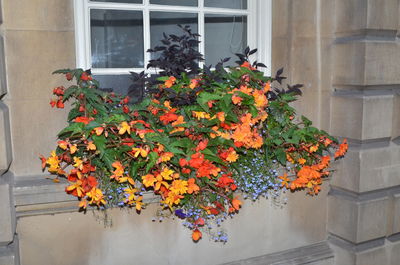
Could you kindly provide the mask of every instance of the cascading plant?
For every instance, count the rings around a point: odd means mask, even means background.
[[[197,36],[185,27],[186,37],[166,36],[168,42],[152,51],[161,52],[160,59],[150,62],[163,70],[156,80],[149,81],[144,73],[133,75],[134,80],[144,85],[148,94],[140,103],[130,105],[129,98],[101,91],[99,83],[93,79],[89,71],[78,69],[64,69],[53,72],[64,76],[73,83],[70,87],[56,87],[52,93],[57,97],[50,102],[53,107],[64,108],[64,101],[72,101],[72,107],[68,116],[68,126],[58,133],[58,145],[48,158],[41,155],[42,167],[55,176],[55,182],[64,177],[68,182],[65,192],[78,198],[80,208],[95,207],[103,209],[113,207],[133,207],[140,212],[146,205],[143,201],[143,193],[153,193],[159,197],[161,215],[173,215],[183,219],[183,225],[192,230],[192,239],[197,242],[202,236],[202,232],[212,230],[228,217],[237,213],[242,205],[242,198],[257,199],[261,197],[278,196],[281,190],[306,190],[311,196],[319,193],[323,179],[332,174],[329,165],[332,160],[343,157],[347,149],[346,139],[341,143],[327,133],[312,126],[311,121],[302,116],[298,119],[294,108],[289,105],[301,94],[301,85],[290,86],[286,89],[280,89],[283,80],[281,68],[274,77],[265,76],[259,69],[263,64],[255,62],[251,64],[249,57],[257,51],[247,48],[244,54],[238,54],[238,65],[227,69],[223,67],[224,60],[213,69],[206,67],[200,69],[193,63],[181,68],[175,62],[165,63],[170,52],[168,47],[181,43],[190,43],[189,48],[174,52],[187,53],[197,62],[203,57],[192,50]],[[226,242],[227,236],[224,231],[212,232],[214,241]]]

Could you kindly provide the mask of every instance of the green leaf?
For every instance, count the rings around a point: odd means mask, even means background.
[[[158,154],[155,152],[150,152],[148,156],[148,160],[149,159],[146,166],[145,172],[146,174],[153,168],[156,163],[158,158]]]
[[[65,135],[65,134],[69,134],[69,136],[72,136],[76,134],[81,134],[83,132],[84,124],[85,123],[75,123],[75,122],[73,123],[58,133],[58,136],[59,138]]]
[[[98,135],[94,135],[92,136],[93,142],[96,146],[96,149],[100,151],[100,152],[104,152],[106,145],[106,139],[104,135],[96,136]]]
[[[275,155],[277,160],[281,165],[286,166],[286,162],[287,162],[286,158],[286,154],[283,148],[280,148],[275,151]]]

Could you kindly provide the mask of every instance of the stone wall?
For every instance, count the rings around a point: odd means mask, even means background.
[[[335,7],[336,21],[334,47],[333,95],[331,101],[331,132],[336,135],[348,138],[350,143],[350,149],[347,157],[339,166],[340,173],[331,181],[332,189],[329,196],[328,230],[331,235],[330,241],[337,254],[336,264],[391,264],[399,264],[400,230],[399,216],[400,176],[399,116],[400,58],[400,46],[397,39],[399,27],[399,0],[367,0],[337,0]]]
[[[3,23],[2,14],[0,14],[0,93],[0,203],[0,264],[9,265],[18,264],[18,245],[15,236],[16,223],[12,190],[13,185],[12,184],[13,179],[11,174],[8,172],[12,159],[12,155],[10,134],[9,107],[3,102],[8,93],[5,58],[4,37],[5,33]]]
[[[189,232],[184,230],[177,221],[151,222],[152,206],[140,215],[116,209],[109,212],[114,226],[106,227],[89,212],[85,215],[76,211],[76,202],[63,192],[63,184],[54,184],[45,179],[40,167],[39,154],[47,155],[54,147],[57,133],[65,124],[66,111],[52,110],[48,102],[52,88],[64,82],[62,77],[50,75],[57,68],[74,67],[75,63],[73,0],[3,0],[0,34],[5,44],[0,46],[0,264],[19,264],[18,256],[23,264],[101,264],[138,262],[144,264],[202,264],[205,259],[208,265],[229,262],[236,264],[285,262],[292,264],[333,264],[332,256],[329,248],[323,243],[328,237],[335,254],[336,265],[367,264],[396,265],[400,260],[400,119],[396,112],[400,106],[400,67],[397,63],[400,53],[397,41],[399,2],[395,0],[273,0],[272,64],[273,72],[283,66],[289,83],[304,83],[304,96],[296,105],[300,113],[310,117],[314,124],[338,136],[349,138],[350,149],[346,158],[337,164],[338,171],[331,180],[332,188],[327,196],[328,185],[317,198],[308,197],[301,193],[289,194],[289,203],[282,208],[274,206],[270,200],[253,205],[247,202],[238,216],[223,225],[232,237],[227,245],[213,244],[205,238],[198,244],[191,244]]]

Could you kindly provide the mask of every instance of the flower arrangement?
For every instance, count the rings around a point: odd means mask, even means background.
[[[68,88],[58,87],[52,91],[58,97],[50,102],[53,107],[63,108],[65,101],[72,100],[72,108],[69,113],[68,126],[58,133],[58,146],[49,157],[41,157],[43,167],[56,176],[55,182],[61,177],[69,180],[66,192],[78,198],[80,208],[86,209],[89,205],[102,208],[113,207],[134,207],[138,212],[145,208],[143,193],[151,192],[158,196],[162,215],[172,214],[184,220],[183,224],[192,230],[192,239],[197,242],[204,232],[238,212],[242,204],[242,197],[255,200],[260,197],[277,196],[283,190],[296,191],[306,189],[310,195],[318,194],[322,180],[330,174],[329,161],[342,157],[347,149],[346,139],[340,145],[338,140],[324,132],[313,127],[310,120],[303,116],[298,118],[289,103],[295,101],[300,93],[299,85],[282,89],[277,88],[282,82],[281,69],[275,77],[267,77],[257,69],[264,65],[256,62],[251,64],[249,58],[256,50],[246,49],[245,54],[239,54],[239,65],[226,70],[221,64],[214,70],[207,68],[192,73],[182,72],[173,76],[167,70],[153,82],[146,82],[154,92],[138,104],[129,104],[130,98],[100,91],[98,82],[92,78],[90,72],[79,69],[67,69],[55,71],[75,83]],[[228,235],[220,231],[214,235],[214,240],[225,242]]]

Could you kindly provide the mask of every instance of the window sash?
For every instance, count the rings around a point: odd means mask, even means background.
[[[271,58],[271,28],[272,20],[271,16],[272,0],[248,0],[247,9],[238,9],[216,8],[204,7],[204,0],[199,0],[199,6],[179,6],[150,4],[148,0],[143,0],[142,4],[119,3],[107,2],[92,2],[88,0],[74,0],[75,22],[76,63],[76,67],[86,69],[91,68],[91,52],[90,48],[91,44],[90,27],[90,9],[138,10],[143,12],[144,68],[92,68],[93,74],[126,74],[130,71],[139,72],[144,70],[151,73],[155,70],[146,69],[146,65],[150,59],[150,54],[146,51],[151,48],[150,41],[150,11],[157,11],[184,12],[198,14],[198,32],[201,36],[200,37],[199,51],[204,55],[205,47],[205,27],[204,20],[205,14],[247,15],[247,43],[251,48],[258,47],[257,60],[267,65],[266,74],[270,74]]]

